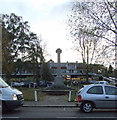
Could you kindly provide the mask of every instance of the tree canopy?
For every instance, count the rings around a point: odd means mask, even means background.
[[[3,73],[7,74],[5,75],[10,75],[14,70],[14,62],[20,59],[23,61],[30,60],[32,64],[33,63],[37,64],[34,69],[37,76],[40,73],[37,73],[37,69],[39,69],[39,64],[44,62],[45,60],[43,53],[43,45],[41,43],[42,39],[41,41],[36,34],[30,31],[30,26],[28,25],[28,21],[23,21],[23,18],[20,16],[18,16],[13,13],[9,14],[11,15],[4,14],[2,17],[2,59]]]

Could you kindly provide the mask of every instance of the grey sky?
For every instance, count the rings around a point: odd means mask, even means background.
[[[67,61],[71,62],[75,62],[79,59],[75,52],[71,51],[72,43],[70,40],[69,41],[66,35],[68,34],[66,20],[67,22],[67,14],[69,14],[70,10],[70,5],[71,0],[0,0],[0,10],[2,14],[7,14],[14,13],[18,16],[22,16],[24,21],[28,21],[31,28],[31,31],[37,34],[37,35],[41,35],[43,40],[44,39],[46,43],[47,41],[47,47],[48,53],[51,55],[46,57],[46,60],[53,59],[56,63],[57,58],[56,57],[56,52],[55,52],[57,48],[61,48],[63,52],[62,51],[61,61],[63,62],[67,62]]]

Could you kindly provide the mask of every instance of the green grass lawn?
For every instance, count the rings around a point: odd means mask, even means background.
[[[37,99],[38,101],[43,100],[46,95],[46,93],[42,92],[38,89],[30,88],[16,88],[19,90],[23,93],[24,99],[26,101],[35,101],[34,93],[36,89],[37,92]],[[76,96],[77,89],[76,91],[72,91],[71,96],[71,102],[73,102]],[[69,99],[69,93],[67,96],[67,102]]]
[[[76,97],[76,94],[78,91],[82,86],[83,85],[73,86],[73,85],[70,87],[75,89],[75,90],[71,92],[71,102],[75,102],[74,101]],[[67,100],[69,100],[69,93],[67,96]]]
[[[71,94],[71,102],[75,102],[74,101],[76,97],[76,91],[72,91]],[[69,95],[68,93],[67,100],[68,102],[69,100]]]
[[[19,89],[23,94],[25,102],[26,101],[34,101],[35,99],[34,93],[36,89],[37,92],[37,100],[39,101],[43,99],[46,95],[46,93],[40,92],[40,90],[39,89],[29,88],[16,88]]]
[[[35,101],[35,98],[34,93],[36,89],[37,92],[37,100],[39,101],[43,99],[44,99],[44,98],[46,95],[46,93],[42,92],[41,91],[42,88],[37,89],[32,88],[28,88],[18,87],[16,88],[19,89],[23,94],[25,102],[26,101]],[[70,86],[76,90],[74,91],[72,91],[71,98],[72,103],[73,102],[76,96],[76,92],[82,87],[80,86]],[[69,93],[67,96],[67,101],[69,98]]]

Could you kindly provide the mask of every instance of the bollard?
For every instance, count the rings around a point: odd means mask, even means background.
[[[11,86],[12,88],[13,84],[11,81]]]
[[[31,87],[30,83],[29,85],[29,89]]]
[[[71,91],[69,91],[69,100],[67,101],[71,102]]]
[[[37,92],[36,90],[34,94],[35,96],[35,101],[37,101]]]
[[[34,82],[34,87],[35,89],[36,85]]]

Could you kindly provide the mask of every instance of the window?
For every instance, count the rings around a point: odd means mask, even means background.
[[[61,69],[66,69],[66,67],[61,67]]]
[[[93,86],[95,87],[91,87],[87,92],[89,94],[103,94],[103,91],[102,86]]]
[[[117,88],[113,87],[105,86],[105,89],[106,95],[117,95]]]
[[[104,82],[100,82],[100,84],[104,84]]]

